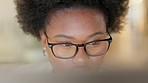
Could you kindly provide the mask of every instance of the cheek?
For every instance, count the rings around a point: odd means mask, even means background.
[[[47,48],[47,49],[49,60],[54,70],[59,70],[57,71],[61,70],[65,70],[72,69],[77,66],[73,61],[73,59],[60,59],[55,57],[52,52],[50,48]],[[100,56],[92,57],[90,57],[88,61],[88,63],[87,61],[85,65],[89,67],[91,69],[96,69],[100,68],[100,66],[104,58],[104,55]]]
[[[89,65],[92,66],[100,66],[104,59],[104,55],[100,56],[92,57],[90,57],[89,61]]]

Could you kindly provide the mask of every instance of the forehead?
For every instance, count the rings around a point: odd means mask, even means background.
[[[48,34],[48,32],[49,32],[51,36],[56,34],[60,34],[62,33],[67,34],[71,36],[73,36],[86,35],[86,36],[93,33],[97,31],[99,32],[100,31],[105,32],[106,30],[104,16],[101,12],[91,9],[64,9],[66,10],[57,11],[52,17],[49,24],[48,24],[46,28]]]
[[[105,21],[104,14],[100,11],[98,11],[94,9],[80,8],[79,9],[77,8],[73,9],[75,8],[70,8],[72,9],[65,9],[58,11],[56,11],[54,15],[52,15],[50,23],[56,22],[60,20],[58,19],[62,20],[66,20],[64,21],[69,20],[77,20],[78,22],[78,20],[82,22],[83,22],[85,18],[86,21],[94,21],[100,23],[102,22],[100,21]],[[79,19],[83,19],[83,21],[81,20]],[[64,22],[62,21],[61,21],[59,22]]]

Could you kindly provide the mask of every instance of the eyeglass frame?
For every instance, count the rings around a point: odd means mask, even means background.
[[[47,35],[45,30],[44,29],[44,34],[45,34],[48,45],[49,49],[50,47],[53,54],[56,58],[65,59],[70,59],[75,57],[79,49],[79,47],[83,47],[83,48],[87,55],[93,57],[100,56],[104,54],[109,50],[110,46],[110,45],[112,41],[113,40],[111,35],[110,35],[108,31],[107,32],[109,36],[109,37],[110,38],[101,40],[91,41],[83,44],[79,44],[67,43],[49,43],[48,41],[49,37]],[[57,45],[61,45],[59,44],[70,44],[75,46],[76,48],[75,54],[71,57],[65,58],[56,56],[53,50],[53,46]],[[86,46],[92,42],[96,42],[97,41],[108,41],[109,44],[107,49],[105,53],[98,55],[93,55],[93,56],[88,54],[87,49],[86,51]]]

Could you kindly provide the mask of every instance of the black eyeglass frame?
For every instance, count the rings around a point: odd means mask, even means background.
[[[56,58],[64,59],[68,59],[73,58],[75,57],[78,51],[79,47],[83,47],[85,52],[86,52],[87,55],[92,57],[99,56],[103,55],[104,54],[109,50],[111,42],[112,42],[112,37],[108,32],[107,30],[107,32],[109,36],[109,38],[107,39],[99,40],[88,42],[83,44],[79,44],[67,43],[66,44],[70,44],[75,46],[76,48],[75,54],[71,57],[65,58],[56,56],[53,50],[53,46],[63,44],[64,44],[66,43],[49,43],[48,41],[48,37],[45,30],[44,29],[44,33],[47,39],[48,47],[52,49],[51,50],[53,54]],[[108,41],[109,44],[107,49],[106,52],[103,53],[99,55],[95,55],[91,56],[86,50],[86,46],[91,43],[93,42],[97,42],[98,41]]]

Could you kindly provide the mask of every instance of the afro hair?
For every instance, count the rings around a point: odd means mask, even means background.
[[[18,22],[20,23],[22,30],[26,33],[31,34],[37,38],[40,39],[39,31],[44,29],[46,26],[46,22],[48,18],[50,21],[50,18],[56,11],[67,8],[71,8],[75,7],[82,8],[89,8],[101,11],[104,15],[107,18],[105,18],[107,29],[110,33],[115,32],[119,32],[123,27],[123,23],[125,22],[125,18],[128,10],[128,6],[129,0],[15,0],[16,8],[18,15],[17,13]]]

